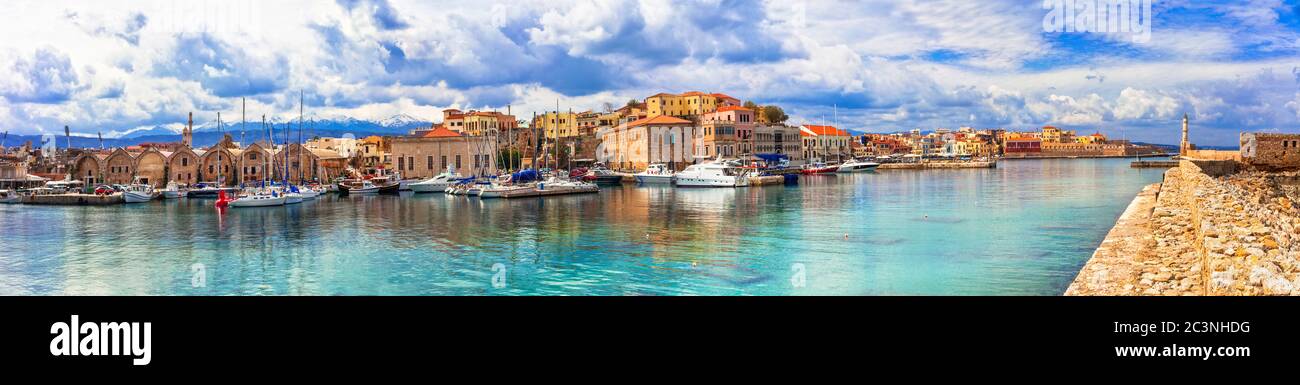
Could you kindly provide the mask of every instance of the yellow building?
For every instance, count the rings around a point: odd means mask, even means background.
[[[1075,140],[1076,143],[1087,144],[1105,144],[1107,140],[1106,136],[1098,132],[1091,135],[1081,136],[1076,137]]]
[[[570,112],[549,112],[537,116],[532,123],[532,127],[538,128],[543,130],[547,138],[553,139],[559,137],[573,137],[579,135],[578,114]]]
[[[1063,143],[1074,142],[1075,131],[1063,130],[1053,126],[1044,126],[1041,131],[1041,138],[1043,143]]]
[[[721,105],[738,105],[738,100],[724,94],[711,94],[695,91],[679,94],[660,93],[646,98],[645,103],[648,118],[663,115],[678,117],[684,117],[698,115],[713,112]]]

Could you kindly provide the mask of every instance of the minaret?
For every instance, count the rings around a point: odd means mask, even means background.
[[[1180,145],[1180,156],[1186,156],[1190,148],[1188,137],[1188,127],[1189,123],[1188,116],[1185,112],[1182,122],[1182,139]]]
[[[183,130],[182,137],[182,145],[185,147],[192,147],[192,112],[190,112],[186,128]]]

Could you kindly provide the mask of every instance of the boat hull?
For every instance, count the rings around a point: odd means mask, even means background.
[[[123,193],[123,198],[126,203],[144,203],[154,199],[155,195],[151,193],[138,192],[132,191],[127,192]]]
[[[419,193],[427,193],[444,192],[450,185],[450,183],[444,182],[435,182],[431,183],[416,183],[408,184],[412,192]]]
[[[746,178],[735,177],[727,179],[703,178],[698,178],[682,177],[679,175],[676,181],[676,185],[680,187],[740,187],[748,185]]]
[[[839,167],[836,172],[840,173],[844,173],[867,172],[874,171],[879,165],[869,165],[844,165]]]
[[[673,183],[674,175],[654,175],[636,174],[635,177],[638,183],[647,184],[669,184]]]
[[[233,201],[228,204],[229,207],[260,207],[281,206],[285,204],[287,197],[283,196],[276,197],[259,198],[255,199],[250,197],[242,197]]]

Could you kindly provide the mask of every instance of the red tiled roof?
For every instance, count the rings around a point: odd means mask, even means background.
[[[668,125],[687,124],[691,124],[691,121],[670,116],[664,115],[659,115],[654,117],[641,119],[628,123],[626,127],[635,127],[645,125]]]
[[[744,111],[752,111],[751,109],[739,106],[724,106],[719,108],[718,107],[717,111],[721,112],[737,110]]]
[[[832,126],[816,125],[802,125],[803,129],[801,131],[801,136],[851,136],[848,132]]]
[[[421,136],[427,138],[440,138],[455,137],[459,137],[462,135],[456,132],[440,126]]]
[[[717,98],[730,99],[740,100],[738,99],[722,93],[715,93],[711,95]]]
[[[681,96],[691,96],[704,95],[704,93],[697,91],[689,91],[691,92],[686,92],[680,95]]]

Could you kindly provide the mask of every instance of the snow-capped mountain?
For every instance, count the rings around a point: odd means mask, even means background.
[[[311,114],[304,117],[299,131],[300,126],[298,117],[268,117],[267,122],[272,132],[268,133],[268,127],[262,125],[261,117],[248,117],[246,124],[241,124],[238,116],[231,117],[223,115],[220,130],[215,119],[201,122],[196,119],[194,130],[194,141],[196,146],[206,146],[216,142],[223,134],[228,134],[236,141],[247,143],[266,140],[267,134],[273,134],[276,142],[297,141],[300,135],[304,140],[319,136],[341,136],[349,133],[357,137],[373,135],[400,135],[408,133],[413,128],[428,126],[432,123],[403,113],[379,120],[365,120],[339,115],[324,116]],[[129,130],[114,138],[115,145],[127,145],[145,142],[168,142],[180,140],[181,129],[162,126],[150,128]]]

